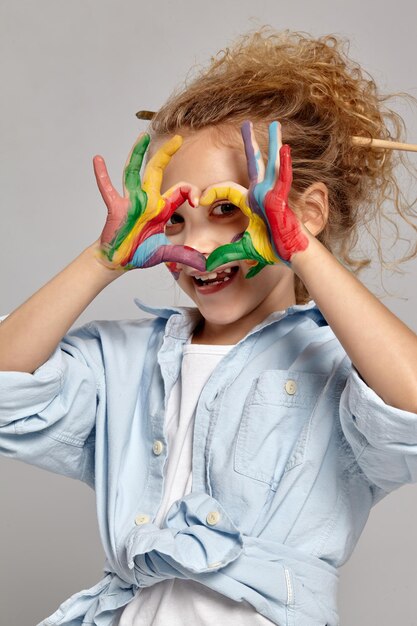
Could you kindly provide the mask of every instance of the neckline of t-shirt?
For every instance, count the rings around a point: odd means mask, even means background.
[[[230,345],[206,344],[191,344],[191,337],[188,342],[183,345],[183,354],[189,353],[210,354],[225,354],[229,352],[233,348],[235,344]]]

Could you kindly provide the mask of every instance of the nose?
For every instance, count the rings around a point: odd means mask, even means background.
[[[212,228],[206,224],[203,226],[195,226],[187,228],[183,244],[184,245],[195,249],[207,257],[211,254],[211,252],[224,243],[227,243],[224,241],[220,241],[218,235],[218,229]]]

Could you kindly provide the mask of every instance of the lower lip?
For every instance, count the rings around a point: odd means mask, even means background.
[[[207,285],[201,286],[197,285],[195,281],[193,280],[194,285],[199,294],[206,295],[213,294],[218,292],[226,288],[231,285],[234,281],[236,277],[240,270],[230,274],[230,280],[214,285]]]

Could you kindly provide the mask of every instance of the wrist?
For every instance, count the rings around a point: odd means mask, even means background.
[[[89,270],[96,276],[98,281],[105,287],[120,276],[126,273],[126,270],[112,267],[110,264],[106,264],[105,260],[103,259],[100,240],[97,240],[89,246],[81,253],[79,258],[84,263],[86,263]]]
[[[301,223],[301,229],[307,240],[307,246],[302,250],[295,252],[291,257],[291,267],[295,274],[297,274],[302,280],[303,276],[304,270],[308,265],[310,267],[314,259],[317,259],[319,253],[324,247],[318,239]]]

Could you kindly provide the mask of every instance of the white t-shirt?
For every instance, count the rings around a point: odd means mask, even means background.
[[[159,582],[150,587],[142,588],[125,608],[117,626],[182,626],[191,624],[195,626],[212,626],[213,624],[233,626],[264,626],[274,624],[256,611],[248,602],[236,602],[195,581],[180,579],[170,579]],[[201,392],[217,364],[233,346],[229,345],[201,345],[188,343],[184,345],[181,373],[170,394],[167,405],[166,426],[169,453],[165,467],[165,475],[163,499],[154,522],[159,527],[173,502],[190,493],[192,482],[192,449],[195,409]]]

